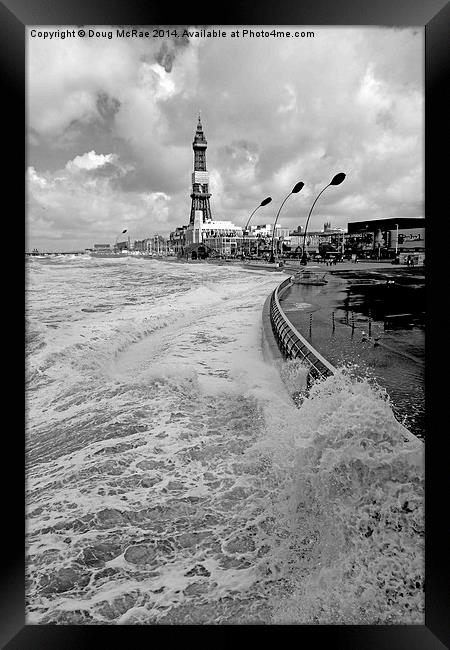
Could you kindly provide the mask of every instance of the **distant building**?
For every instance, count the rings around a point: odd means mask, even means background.
[[[347,251],[369,257],[382,258],[392,258],[396,255],[410,254],[421,255],[420,260],[423,261],[425,252],[425,218],[406,218],[400,217],[348,223],[348,234],[346,242]]]
[[[273,224],[269,223],[270,224],[262,224],[254,225],[250,226],[250,233],[257,236],[272,237],[273,231]],[[282,227],[280,224],[276,224],[275,229],[275,238],[279,239],[281,238],[285,239],[289,239],[290,235],[290,229]]]
[[[217,252],[212,249],[207,245],[203,243],[194,243],[186,246],[183,251],[183,255],[186,259],[195,260],[204,260],[210,257],[216,257],[218,256]]]
[[[221,234],[223,235],[205,237],[203,241],[209,249],[219,256],[224,257],[233,257],[239,254],[242,250],[242,237],[231,235]]]
[[[149,251],[150,245],[150,238],[144,238],[146,239],[139,240],[135,240],[134,243],[134,251],[141,253],[146,253]]]
[[[169,246],[173,253],[177,255],[181,255],[186,245],[186,232],[187,226],[176,227],[175,231],[171,232],[169,236]]]
[[[345,230],[338,228],[332,228],[330,221],[324,223],[323,231],[307,231],[306,236],[299,225],[295,231],[291,231],[290,236],[291,253],[295,253],[296,257],[303,249],[303,244],[305,244],[305,252],[309,255],[323,255],[330,251],[343,252],[343,248],[345,236]]]
[[[300,236],[303,232],[302,226],[300,225],[298,225],[296,229],[290,232],[290,235],[293,236]]]
[[[374,232],[379,229],[383,232],[396,229],[397,223],[399,228],[400,229],[404,229],[420,227],[425,227],[425,218],[418,218],[400,217],[398,218],[390,217],[388,218],[348,222],[347,232],[350,234],[367,231],[370,232]]]
[[[168,252],[168,242],[167,238],[159,234],[155,234],[150,238],[150,253],[155,255],[162,256],[166,256]]]
[[[141,240],[136,240],[133,247],[135,252],[150,255],[166,256],[169,252],[169,241],[165,237],[161,235],[156,234]]]
[[[245,236],[245,250],[251,254],[260,253],[265,255],[271,253],[272,249],[272,237],[274,244],[274,252],[280,254],[290,249],[290,229],[284,227],[280,224],[276,224],[274,238],[273,235],[273,224],[260,224],[250,226],[250,236]]]
[[[186,245],[203,242],[208,239],[222,237],[242,238],[243,232],[241,226],[237,226],[230,221],[202,220],[200,210],[195,214],[194,223],[189,225],[186,229],[185,236]]]

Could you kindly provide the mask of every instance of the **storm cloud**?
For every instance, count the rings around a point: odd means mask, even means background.
[[[133,239],[156,233],[165,234],[188,221],[190,208],[190,176],[192,169],[192,142],[199,109],[208,143],[207,160],[210,178],[212,216],[242,224],[261,199],[270,194],[274,202],[258,213],[259,223],[271,223],[284,197],[299,179],[306,183],[303,191],[286,202],[280,221],[283,226],[295,227],[304,223],[313,199],[335,173],[343,171],[348,175],[341,187],[328,189],[318,201],[310,227],[321,228],[325,219],[343,228],[351,220],[424,215],[423,192],[423,30],[411,29],[373,28],[319,28],[314,28],[314,38],[255,39],[231,38],[231,28],[226,28],[227,38],[155,39],[70,39],[46,41],[29,38],[27,50],[28,174],[28,246],[50,249],[91,247],[94,241],[111,241],[121,228],[127,228]],[[74,169],[90,161],[94,169]]]

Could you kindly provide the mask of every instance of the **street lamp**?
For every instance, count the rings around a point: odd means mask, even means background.
[[[398,236],[399,225],[397,224],[395,224],[396,228],[396,236],[395,253],[396,258],[398,254]]]
[[[346,174],[341,172],[335,175],[328,185],[323,188],[314,201],[311,208],[306,222],[304,235],[303,240],[302,254],[301,263],[305,266],[307,263],[305,249],[305,245],[306,239],[307,229],[310,217],[315,204],[322,193],[331,185],[338,185],[342,183],[346,176]]]
[[[279,214],[284,204],[291,194],[297,193],[303,188],[304,184],[303,182],[298,182],[291,191],[285,198],[282,203],[277,213],[273,228],[272,240],[271,251],[271,256],[269,261],[272,263],[275,262],[274,245],[275,229]]]
[[[246,234],[251,219],[254,214],[259,208],[264,206],[268,204],[273,200],[270,196],[261,201],[261,202],[255,209],[251,214],[245,226],[243,234],[243,244],[245,244],[245,232]],[[244,259],[244,248],[243,246],[242,253],[242,259]]]

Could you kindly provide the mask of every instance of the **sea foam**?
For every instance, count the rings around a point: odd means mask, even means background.
[[[395,420],[387,395],[373,383],[344,369],[305,393],[306,371],[299,362],[265,363],[261,349],[261,312],[264,301],[281,279],[274,274],[208,265],[184,265],[144,260],[79,258],[31,260],[28,269],[27,317],[29,324],[27,408],[27,623],[78,624],[221,623],[423,623],[423,446]]]

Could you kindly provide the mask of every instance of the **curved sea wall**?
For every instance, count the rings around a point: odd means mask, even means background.
[[[291,276],[282,282],[279,286],[275,288],[271,295],[267,300],[263,310],[263,322],[269,320],[271,329],[279,350],[283,357],[289,359],[300,359],[309,369],[308,373],[310,378],[317,379],[322,379],[335,374],[336,370],[301,334],[294,326],[288,318],[281,307],[280,302],[280,298],[282,294],[292,283]]]
[[[335,367],[317,351],[293,325],[281,307],[280,300],[282,295],[292,284],[292,277],[290,276],[280,283],[267,298],[264,304],[262,313],[263,327],[263,353],[266,360],[270,359],[279,362],[285,360],[292,362],[298,360],[291,368],[279,367],[283,380],[291,384],[290,390],[295,389],[293,395],[295,402],[297,394],[303,394],[310,389],[313,380],[324,380],[329,377],[341,375],[341,371]],[[403,425],[401,425],[404,440],[416,441],[417,437]],[[302,374],[301,369],[307,369]]]

